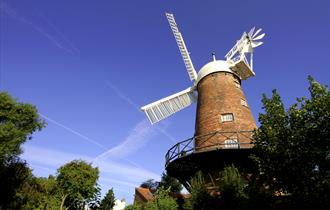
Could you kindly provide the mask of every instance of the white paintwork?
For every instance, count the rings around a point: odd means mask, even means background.
[[[262,29],[261,28],[259,29],[255,32],[253,36],[254,38],[254,40],[258,40],[258,38],[256,36],[260,33]],[[263,35],[265,35],[264,33]],[[263,37],[263,36],[262,35],[262,37]]]
[[[168,21],[173,33],[178,46],[181,54],[189,76],[191,81],[192,81],[196,80],[197,76],[197,74],[194,67],[184,41],[182,35],[179,30],[174,18],[174,15],[169,13],[166,13],[166,18],[167,16]]]
[[[245,31],[241,37],[231,49],[225,56],[225,59],[226,57],[227,61],[233,59],[235,55],[243,49],[244,45],[244,43],[246,40],[247,35]]]
[[[151,123],[152,124],[153,124],[160,121],[181,110],[187,107],[196,101],[196,96],[194,94],[194,87],[190,87],[178,93],[177,93],[147,105],[142,107],[142,111],[144,111],[148,118]]]
[[[225,57],[230,67],[235,73],[239,75],[239,77],[243,80],[255,75],[254,71],[253,70],[253,48],[255,48],[263,44],[264,43],[256,40],[258,40],[262,39],[265,35],[265,33],[259,35],[259,34],[262,29],[258,29],[255,33],[255,27],[253,27],[248,33],[244,32],[240,39],[236,43],[232,49],[227,53]],[[248,53],[250,54],[250,60],[248,61],[247,62],[246,55],[244,55]]]
[[[198,74],[197,79],[196,85],[202,78],[203,78],[208,75],[215,72],[227,72],[235,74],[229,67],[228,63],[226,61],[222,60],[217,60],[208,63],[202,67]]]
[[[248,62],[246,58],[244,53],[243,53],[231,60],[227,61],[230,69],[234,72],[235,72],[238,77],[242,80],[246,80],[248,78],[252,76],[255,76],[255,74],[252,69],[252,67],[250,67]],[[252,62],[249,64],[252,65]],[[252,54],[251,54],[252,56],[254,55]],[[252,57],[249,58],[252,59]]]
[[[258,36],[254,35],[253,41],[254,40],[258,40],[262,39],[265,35],[265,33],[262,34]],[[261,30],[261,29],[260,28],[260,30]]]
[[[225,147],[226,148],[238,148],[239,146],[237,139],[228,139],[224,141]]]

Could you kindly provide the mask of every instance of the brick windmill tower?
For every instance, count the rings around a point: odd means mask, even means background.
[[[194,82],[192,86],[182,91],[147,105],[141,108],[146,114],[152,124],[156,123],[164,119],[197,101],[197,105],[195,129],[195,133],[194,137],[180,142],[170,148],[166,155],[166,170],[171,176],[176,177],[189,191],[191,178],[197,171],[202,171],[209,189],[217,189],[220,180],[219,173],[223,168],[225,164],[233,164],[244,169],[248,170],[248,156],[251,150],[251,138],[252,132],[256,125],[241,86],[241,81],[255,75],[253,71],[253,49],[263,44],[259,40],[263,38],[265,34],[260,34],[261,29],[252,28],[249,32],[245,32],[230,51],[225,56],[226,60],[217,60],[213,54],[213,60],[202,67],[198,73],[195,70],[182,36],[175,21],[173,14],[165,13],[182,56],[191,81]]]

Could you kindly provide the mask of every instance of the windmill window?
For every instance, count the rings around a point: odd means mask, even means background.
[[[222,114],[221,117],[221,121],[224,122],[229,122],[234,120],[233,114],[231,113],[227,113],[229,114]]]
[[[248,107],[248,106],[247,102],[243,99],[241,99],[241,105],[244,106]]]
[[[228,139],[224,141],[225,148],[238,148],[239,147],[237,139]]]

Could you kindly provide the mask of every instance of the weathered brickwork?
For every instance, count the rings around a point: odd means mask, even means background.
[[[236,75],[228,72],[216,72],[207,76],[200,81],[199,82],[197,87],[198,91],[198,97],[196,117],[196,122],[195,133],[196,137],[195,142],[195,150],[205,150],[212,149],[216,143],[220,149],[224,147],[225,140],[232,139],[237,139],[239,143],[250,143],[250,138],[246,136],[248,134],[241,131],[250,131],[256,128],[256,125],[249,107],[242,105],[241,99],[247,101],[243,92],[239,85],[236,84],[241,82]],[[228,114],[232,113],[234,117],[233,121],[229,122],[221,122],[221,114]],[[213,134],[216,131],[222,133]]]

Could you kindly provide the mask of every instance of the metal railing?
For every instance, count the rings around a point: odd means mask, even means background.
[[[193,137],[179,142],[169,149],[165,156],[165,167],[174,160],[190,154],[196,151],[195,144],[195,139],[200,139],[207,138],[207,144],[206,146],[198,147],[198,150],[203,151],[214,148],[215,149],[235,149],[248,148],[252,147],[252,143],[240,142],[241,138],[252,140],[253,131],[237,131],[229,132],[218,131],[207,134]],[[220,135],[226,140],[231,140],[229,143],[219,143],[217,138],[215,142],[213,142],[207,137],[212,137]],[[234,140],[238,141],[234,143],[232,140]],[[202,140],[200,144],[203,144]]]

